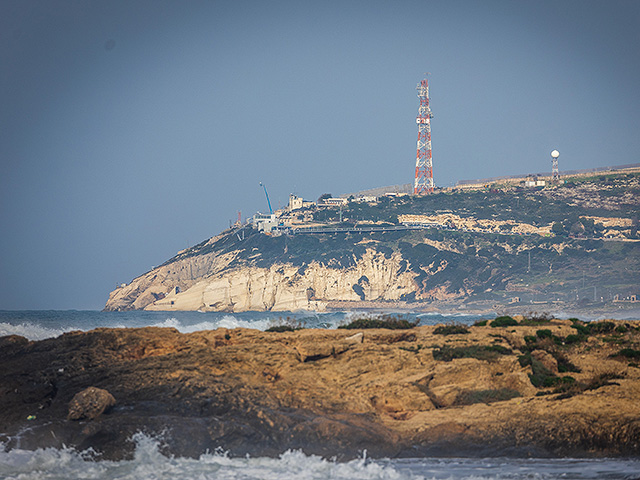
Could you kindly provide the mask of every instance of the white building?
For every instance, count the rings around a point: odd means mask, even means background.
[[[262,214],[258,213],[253,216],[252,221],[253,226],[259,231],[262,231],[266,233],[270,233],[278,224],[278,220],[275,214]]]

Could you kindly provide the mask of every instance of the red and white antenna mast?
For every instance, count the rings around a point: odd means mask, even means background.
[[[420,101],[416,122],[418,125],[418,134],[414,189],[414,194],[421,195],[432,193],[434,189],[432,162],[431,137],[430,121],[433,116],[430,109],[429,102],[429,94],[428,81],[425,77],[417,86],[418,94]]]

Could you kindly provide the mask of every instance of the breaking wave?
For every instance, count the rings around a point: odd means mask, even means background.
[[[0,336],[16,335],[24,337],[30,340],[42,340],[56,337],[68,331],[77,330],[72,328],[51,328],[35,324],[30,322],[26,322],[14,325],[6,322],[0,322]]]
[[[299,451],[288,451],[275,458],[260,457],[231,458],[220,452],[203,454],[198,458],[166,457],[160,451],[161,443],[158,439],[139,433],[131,437],[136,446],[133,460],[111,461],[96,461],[93,451],[77,452],[71,449],[40,449],[35,451],[15,450],[4,452],[0,447],[0,478],[27,480],[67,480],[72,478],[116,480],[179,479],[218,480],[272,480],[293,478],[307,480],[333,479],[337,480],[372,479],[392,479],[396,480],[424,478],[410,474],[404,474],[391,466],[367,461],[366,457],[345,463],[322,459],[317,456],[309,456]]]
[[[566,459],[470,458],[421,458],[370,460],[365,456],[348,462],[339,462],[296,451],[288,451],[275,458],[263,457],[248,457],[232,458],[222,451],[202,454],[199,458],[170,457],[162,454],[162,439],[137,433],[131,439],[135,446],[133,459],[120,461],[98,460],[99,456],[92,450],[80,452],[67,448],[59,449],[49,448],[32,451],[16,449],[6,451],[0,443],[0,478],[7,480],[64,480],[80,478],[90,480],[172,480],[176,479],[219,480],[326,480],[410,480],[544,480],[569,479],[580,480],[637,479],[640,463],[637,459]]]
[[[239,319],[231,315],[226,315],[220,319],[215,321],[205,321],[192,324],[187,324],[173,317],[167,319],[151,326],[160,327],[171,327],[175,328],[182,333],[190,333],[203,330],[214,330],[218,328],[226,328],[230,329],[239,328],[249,328],[261,330],[265,330],[273,325],[273,321],[269,319],[247,320]]]

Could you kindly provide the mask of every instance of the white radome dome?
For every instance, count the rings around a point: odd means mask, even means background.
[[[560,154],[558,150],[554,150],[551,152],[551,156],[554,158],[558,158]]]

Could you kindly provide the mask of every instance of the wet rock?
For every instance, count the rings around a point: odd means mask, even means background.
[[[74,396],[69,405],[69,410],[67,418],[70,420],[93,420],[116,404],[115,398],[106,390],[94,387],[89,387]]]

